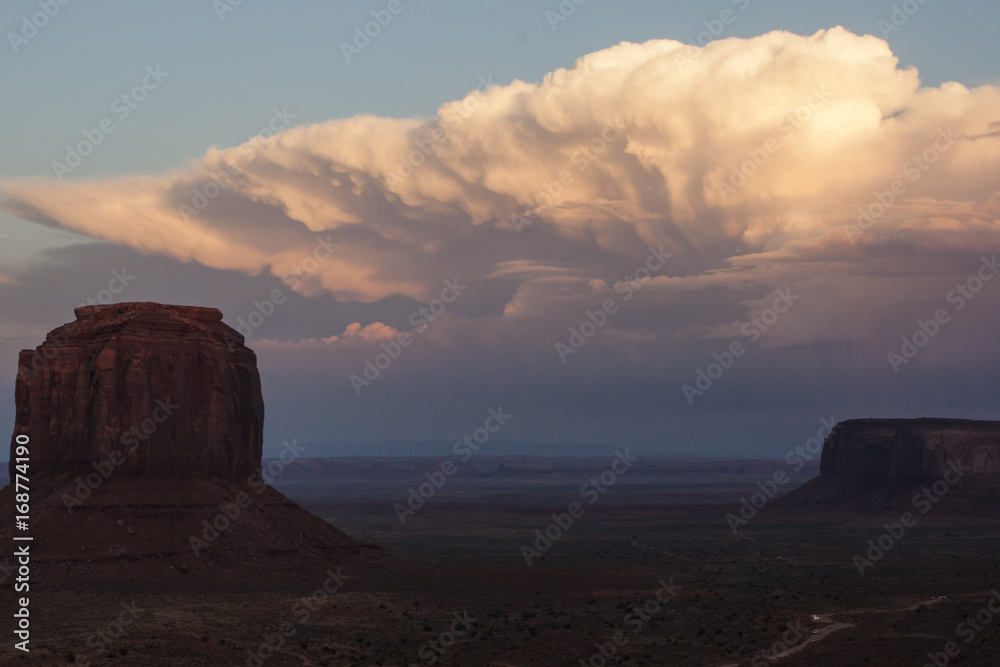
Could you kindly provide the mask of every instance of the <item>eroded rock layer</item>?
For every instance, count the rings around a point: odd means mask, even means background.
[[[948,469],[949,462],[960,462],[976,475],[1000,473],[1000,422],[953,419],[925,418],[921,419],[858,419],[838,423],[824,442],[821,461],[821,475],[846,475],[890,481],[931,480],[941,478]]]
[[[258,470],[262,451],[263,402],[255,353],[244,345],[243,336],[222,322],[222,313],[216,309],[142,302],[76,308],[76,320],[52,331],[37,349],[21,351],[16,386],[16,434],[28,434],[31,439],[31,476],[112,469],[115,476],[184,476],[228,478],[244,477]],[[16,459],[11,455],[11,474]]]
[[[939,520],[951,516],[993,513],[1000,508],[1000,422],[937,418],[915,419],[862,419],[846,421],[836,424],[824,442],[821,458],[820,475],[778,500],[777,505],[787,507],[833,507],[865,513],[914,512],[924,491],[933,492],[935,500],[931,506]]]

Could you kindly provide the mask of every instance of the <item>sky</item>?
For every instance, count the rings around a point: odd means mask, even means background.
[[[703,3],[578,1],[440,2],[413,0],[338,3],[184,0],[172,3],[13,1],[0,6],[0,83],[7,92],[0,108],[0,424],[12,430],[17,351],[35,346],[85,302],[151,301],[218,307],[258,355],[266,406],[265,455],[278,453],[282,442],[323,442],[456,441],[482,427],[492,410],[509,415],[492,439],[567,444],[594,443],[714,456],[781,457],[829,422],[861,417],[994,417],[998,380],[1000,169],[1000,4],[984,1],[828,2],[724,0]]]

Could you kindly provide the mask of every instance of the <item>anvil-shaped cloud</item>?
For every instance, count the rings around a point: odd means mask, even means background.
[[[374,302],[394,294],[430,302],[448,277],[502,287],[507,297],[485,313],[516,328],[533,319],[575,318],[643,264],[652,249],[673,255],[640,289],[649,318],[616,323],[621,339],[724,337],[773,290],[791,284],[824,286],[825,303],[811,302],[771,345],[865,338],[886,301],[922,299],[927,275],[961,273],[958,262],[912,264],[912,258],[972,256],[1000,247],[1000,89],[952,84],[922,88],[916,70],[901,69],[885,41],[837,27],[806,37],[778,31],[750,39],[726,38],[698,48],[670,40],[624,43],[580,58],[572,68],[553,71],[540,83],[494,84],[442,105],[434,119],[394,119],[364,115],[294,128],[229,149],[211,148],[199,161],[168,174],[81,181],[10,180],[0,183],[3,207],[24,217],[179,260],[255,274],[268,270],[308,297],[327,291],[341,301]],[[319,240],[336,247],[327,260],[302,267]],[[699,318],[694,306],[727,301],[738,308]],[[334,330],[329,341],[357,338]]]

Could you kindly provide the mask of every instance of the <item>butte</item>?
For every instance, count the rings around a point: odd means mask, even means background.
[[[777,504],[789,507],[840,508],[865,513],[903,510],[948,515],[993,515],[1000,506],[1000,422],[944,418],[921,418],[917,419],[855,419],[837,423],[823,443],[820,475],[780,499]]]
[[[16,418],[10,457],[10,486],[0,491],[0,538],[6,541],[19,534],[32,535],[32,581],[44,584],[100,582],[126,585],[141,582],[204,588],[251,587],[316,578],[316,573],[344,563],[357,566],[380,557],[377,550],[342,533],[267,485],[261,475],[264,409],[256,357],[241,334],[223,323],[220,310],[145,302],[81,307],[75,310],[76,320],[52,331],[36,349],[21,351],[16,384]],[[18,446],[27,438],[30,499],[29,531],[20,531],[15,522],[15,477],[18,473]]]

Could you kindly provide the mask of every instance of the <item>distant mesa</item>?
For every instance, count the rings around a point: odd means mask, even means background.
[[[1000,473],[1000,422],[935,418],[916,419],[857,419],[837,423],[825,443],[821,460],[821,474],[841,474],[890,480],[932,480],[942,477],[948,469],[949,461],[960,461],[971,468],[971,475],[977,477]]]
[[[77,308],[75,321],[54,329],[36,349],[21,351],[17,376],[15,430],[11,440],[10,473],[14,480],[18,436],[30,438],[31,532],[34,538],[33,564],[47,584],[62,580],[140,581],[181,575],[192,581],[204,572],[212,585],[247,584],[324,569],[333,561],[371,553],[373,548],[345,535],[265,484],[261,476],[264,407],[256,358],[241,334],[223,323],[218,309],[143,302]],[[0,491],[0,539],[9,539],[14,531],[14,485]]]
[[[784,504],[789,506],[833,503],[864,510],[894,504],[912,491],[940,480],[946,480],[949,499],[1000,499],[1000,422],[941,418],[915,419],[856,419],[837,423],[824,442],[819,476],[782,498]]]

